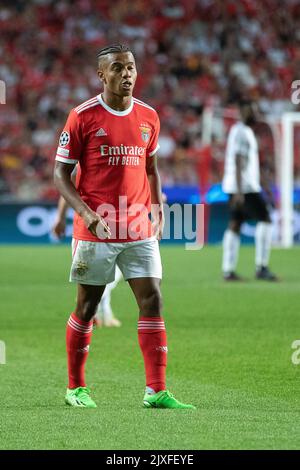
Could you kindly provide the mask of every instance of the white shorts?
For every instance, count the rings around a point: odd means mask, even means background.
[[[114,281],[116,264],[120,268],[125,280],[136,278],[147,277],[162,278],[162,267],[158,241],[154,236],[148,239],[124,243],[92,242],[72,239],[72,252],[73,258],[70,275],[70,282],[91,285],[105,285]]]

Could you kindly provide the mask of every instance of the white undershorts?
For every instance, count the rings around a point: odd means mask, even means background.
[[[125,280],[136,278],[147,277],[162,278],[162,267],[158,241],[154,236],[148,239],[122,243],[96,242],[77,240],[73,239],[72,244],[72,250],[73,258],[70,275],[70,282],[91,285],[105,285],[114,281],[116,264],[120,268]]]

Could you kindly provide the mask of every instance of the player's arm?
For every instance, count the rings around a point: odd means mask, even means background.
[[[66,213],[68,206],[68,205],[65,200],[61,195],[58,202],[57,211],[57,213],[54,225],[53,226],[52,231],[57,238],[61,238],[64,236],[66,228]]]
[[[244,202],[244,195],[242,189],[242,174],[243,168],[248,158],[249,146],[244,130],[239,130],[235,138],[235,166],[236,170],[235,178],[236,176],[237,193],[233,197],[233,203],[241,206]]]
[[[236,175],[237,192],[234,196],[233,199],[236,204],[243,204],[244,202],[244,195],[242,191],[242,169],[244,156],[242,154],[238,153],[237,153],[235,157],[236,161]]]
[[[61,195],[58,202],[56,219],[54,225],[52,229],[53,233],[59,238],[63,237],[65,235],[66,225],[66,213],[69,206],[66,201]],[[74,186],[75,186],[77,167],[75,167],[75,168],[71,174],[71,180]]]
[[[68,205],[72,207],[83,220],[87,228],[93,235],[98,236],[96,231],[98,223],[100,222],[107,237],[110,238],[110,230],[105,221],[82,200],[72,181],[72,173],[76,165],[69,163],[65,163],[58,161],[55,162],[54,177],[54,182],[58,190]]]
[[[157,156],[156,154],[146,159],[146,171],[150,187],[151,193],[151,198],[152,208],[151,212],[154,231],[155,236],[160,240],[162,237],[164,225],[163,197],[162,195],[160,178],[157,165]]]

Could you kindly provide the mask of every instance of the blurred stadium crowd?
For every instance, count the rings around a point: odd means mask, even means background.
[[[97,49],[109,43],[124,42],[132,47],[136,57],[139,74],[135,95],[157,108],[161,119],[160,156],[160,169],[164,185],[197,184],[198,180],[195,162],[211,152],[211,148],[204,147],[201,137],[201,122],[203,109],[207,106],[230,107],[242,91],[257,100],[262,111],[278,117],[285,110],[293,109],[290,98],[292,81],[300,78],[300,2],[296,0],[165,0],[73,0],[52,1],[48,0],[2,0],[0,8],[0,79],[5,81],[7,89],[6,105],[0,105],[0,200],[54,200],[57,196],[52,181],[53,162],[59,133],[70,108],[99,93],[100,87],[95,70]],[[215,144],[208,177],[211,184],[221,180],[223,150]]]

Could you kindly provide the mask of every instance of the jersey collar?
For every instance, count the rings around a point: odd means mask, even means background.
[[[110,113],[117,116],[125,116],[129,114],[132,110],[134,105],[134,102],[132,98],[131,101],[130,107],[123,111],[118,111],[113,109],[106,104],[103,99],[101,94],[100,94],[96,96],[101,105]]]

